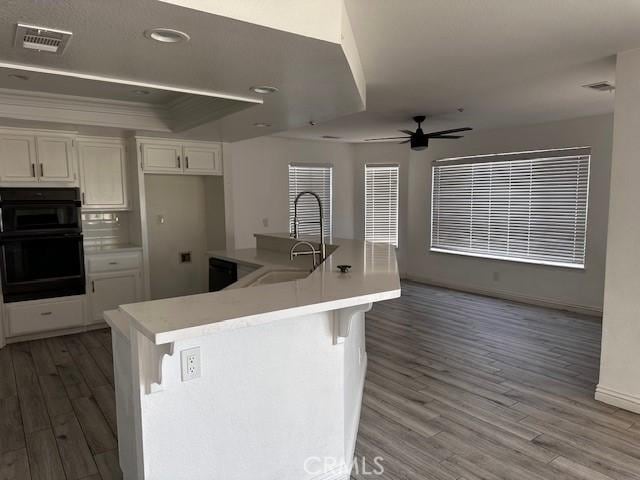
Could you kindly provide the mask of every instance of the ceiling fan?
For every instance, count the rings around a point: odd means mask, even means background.
[[[397,137],[391,137],[368,139],[364,141],[376,141],[387,140],[406,139],[400,143],[411,143],[411,149],[418,151],[426,149],[428,146],[429,139],[453,139],[464,138],[460,135],[450,135],[454,133],[473,130],[468,127],[440,131],[436,132],[424,133],[421,127],[421,123],[426,119],[426,116],[423,115],[419,116],[414,116],[413,120],[419,125],[415,132],[403,129],[399,131],[408,135],[409,136]]]

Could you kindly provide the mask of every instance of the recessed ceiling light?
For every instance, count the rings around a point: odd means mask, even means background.
[[[9,74],[8,77],[10,78],[25,81],[23,80],[28,80],[29,78],[28,76],[20,74]]]
[[[254,86],[249,89],[253,91],[254,92],[260,94],[270,94],[278,92],[278,88],[270,86],[263,85],[261,86]]]
[[[259,123],[253,123],[254,127],[262,128],[266,128],[271,126],[271,124],[267,123],[257,122]]]
[[[151,93],[147,90],[137,89],[139,90],[133,90],[132,93],[136,95],[141,95],[141,96],[145,95],[149,95]]]
[[[144,35],[148,38],[157,41],[161,43],[174,43],[185,42],[190,40],[190,36],[184,32],[178,30],[166,28],[155,28],[144,31]]]

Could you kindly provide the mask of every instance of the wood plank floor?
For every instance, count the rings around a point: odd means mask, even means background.
[[[640,479],[640,416],[597,402],[593,398],[598,376],[601,328],[600,320],[588,317],[406,282],[400,299],[376,304],[366,318],[368,369],[357,448],[358,462],[352,478],[471,480]],[[368,472],[378,470],[374,457],[381,457],[385,475],[374,477],[363,473],[362,456]]]
[[[115,404],[110,331],[104,329],[85,333],[10,345],[0,350],[0,480],[113,480],[122,478],[117,459]]]
[[[601,327],[599,321],[588,317],[404,282],[402,298],[378,304],[367,315],[368,370],[357,449],[358,463],[353,479],[465,480],[640,479],[640,417],[592,400],[598,372]],[[122,478],[118,467],[110,335],[106,329],[92,332],[13,345],[0,350],[0,480],[33,479],[72,479],[105,480]],[[383,475],[369,475],[380,465],[384,467]]]

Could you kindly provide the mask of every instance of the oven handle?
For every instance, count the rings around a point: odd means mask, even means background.
[[[38,236],[0,236],[0,244],[4,244],[12,242],[17,242],[29,240],[40,240],[63,239],[77,239],[82,242],[83,236],[81,233],[63,233],[65,234]]]

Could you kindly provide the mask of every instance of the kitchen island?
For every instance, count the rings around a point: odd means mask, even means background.
[[[210,253],[214,257],[255,266],[254,271],[222,291],[132,304],[104,313],[113,333],[120,460],[125,479],[292,479],[348,479],[353,456],[366,368],[364,336],[364,314],[374,302],[399,297],[400,287],[394,247],[353,240],[334,239],[328,246],[326,260],[310,273],[311,261],[308,256],[289,261],[289,250],[295,241],[285,235],[256,235],[256,248]],[[348,273],[340,273],[338,265],[351,265]],[[190,370],[189,357],[196,365]]]

